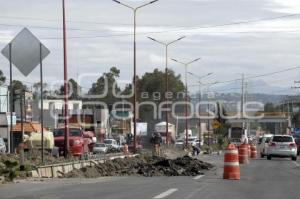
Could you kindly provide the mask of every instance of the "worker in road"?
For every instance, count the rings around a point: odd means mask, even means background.
[[[193,156],[198,156],[200,153],[200,148],[195,144],[197,143],[194,143],[192,144]]]
[[[152,145],[153,149],[152,152],[153,156],[156,156],[157,157],[161,155],[160,152],[160,146],[162,142],[162,140],[161,135],[157,132],[155,132],[152,136],[151,140],[150,141]]]

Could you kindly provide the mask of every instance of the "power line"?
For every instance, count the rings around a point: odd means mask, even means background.
[[[269,73],[247,77],[244,78],[247,79],[252,79],[260,77],[270,76],[272,75],[281,73],[293,70],[298,69],[300,68],[300,66],[298,67],[293,67],[286,69]],[[233,82],[237,81],[241,81],[243,79],[241,78],[236,78],[238,79],[226,80],[228,81],[217,82],[210,86],[215,86],[217,84],[221,84]],[[215,92],[220,92],[230,90],[239,90],[242,88],[240,87],[232,87],[234,88],[220,89],[216,89],[212,90]],[[268,81],[267,83],[272,83],[279,82],[287,80],[286,78],[284,79],[272,81]],[[198,84],[196,85],[191,85],[188,87],[192,87],[199,86]],[[251,85],[251,87],[260,87],[259,85],[255,84],[253,84],[258,86],[255,86]]]
[[[283,15],[275,17],[266,18],[262,18],[253,20],[248,20],[244,21],[227,23],[208,26],[193,27],[181,26],[171,26],[173,27],[177,27],[177,28],[169,30],[155,31],[150,32],[138,33],[139,35],[156,34],[167,33],[171,32],[188,31],[200,29],[205,29],[222,27],[229,26],[247,24],[251,23],[255,23],[263,21],[270,21],[287,18],[296,16],[300,15],[300,14],[291,14],[287,15]],[[131,36],[134,34],[130,33],[123,33],[125,34],[104,35],[100,35],[78,36],[68,37],[68,39],[84,39],[95,38],[116,37]],[[47,29],[60,30],[62,29],[58,27],[38,26],[28,26],[32,28],[43,29]],[[92,29],[94,30],[89,29],[75,28],[69,28],[69,30],[80,31],[99,31],[99,30]],[[15,24],[3,24],[2,22],[1,26],[10,26],[14,27],[15,26],[19,27],[23,25]],[[42,39],[63,39],[60,37],[46,37]],[[290,31],[272,31],[275,32],[292,32]],[[236,32],[239,33],[252,33],[248,31],[246,32]],[[109,23],[98,23],[101,24],[109,25]],[[125,32],[123,31],[113,31],[116,32]],[[86,23],[83,21],[79,22],[82,23]],[[41,19],[35,19],[38,20],[43,20]],[[291,31],[294,32],[298,32],[296,31]],[[33,19],[35,18],[31,18],[29,19]],[[93,23],[95,22],[91,22],[89,23]],[[125,24],[128,25],[130,24]]]
[[[21,21],[28,20],[36,21],[53,22],[59,22],[62,20],[60,19],[46,19],[40,18],[26,17],[22,17],[6,16],[0,16],[0,18],[12,19],[17,20],[23,20]],[[121,23],[105,22],[88,21],[81,21],[67,20],[68,23],[80,23],[87,24],[104,25],[122,25],[126,26],[129,25],[133,25],[129,23]]]
[[[291,67],[286,69],[273,72],[269,73],[261,74],[262,75],[257,75],[246,77],[244,78],[247,79],[256,79],[254,78],[269,76],[285,72],[293,70],[298,69],[300,68],[300,66],[296,66],[298,67]],[[239,78],[235,79],[229,80],[218,82],[217,82],[211,86],[214,86],[218,84],[228,83],[237,81],[241,81],[242,79],[243,78]]]
[[[223,24],[209,26],[205,26],[199,27],[197,28],[209,28],[222,26],[231,25],[238,25],[248,23],[252,23],[264,21],[268,21],[281,19],[293,17],[300,15],[300,13],[296,13],[294,14],[290,14],[273,17],[268,17],[250,20],[241,21],[235,22],[231,22]],[[67,20],[67,22],[72,23],[82,23],[87,24],[106,25],[118,25],[118,26],[122,25],[126,26],[130,26],[133,24],[129,23],[125,23],[105,22],[87,21],[81,20]],[[41,18],[25,17],[5,16],[0,16],[0,18],[4,18],[11,19],[20,20],[24,21],[24,19],[27,20],[41,21],[56,22],[60,22],[60,19],[45,19]],[[161,26],[168,27],[184,28],[188,28],[191,26],[181,26],[175,25],[177,26],[171,25],[159,25]],[[144,26],[157,26],[155,25],[148,24]],[[198,27],[193,27],[196,28]]]

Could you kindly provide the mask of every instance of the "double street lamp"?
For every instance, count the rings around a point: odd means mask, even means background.
[[[214,73],[209,73],[205,75],[201,76],[195,74],[191,72],[188,72],[188,74],[196,78],[198,78],[199,88],[199,104],[201,101],[201,89],[202,79],[209,76],[213,74]],[[198,123],[199,129],[199,147],[201,147],[201,143],[200,140],[202,136],[201,125],[201,118],[199,117],[199,124]],[[201,113],[201,109],[199,109],[199,116],[202,115],[200,113]]]
[[[198,58],[194,60],[189,62],[182,62],[175,59],[171,59],[174,61],[185,66],[185,88],[186,86],[185,91],[185,123],[186,139],[186,147],[188,147],[188,117],[187,119],[188,113],[188,106],[187,108],[188,104],[187,105],[188,101],[188,93],[187,76],[187,67],[193,63],[198,61],[202,58]]]
[[[185,36],[183,36],[177,39],[167,43],[168,42],[163,42],[155,39],[151,37],[148,37],[149,39],[162,45],[165,46],[165,54],[166,58],[165,67],[165,86],[166,84],[165,93],[165,97],[169,91],[168,71],[168,52],[169,46],[185,38]],[[169,127],[168,114],[168,109],[165,116],[166,124],[166,143],[168,143],[168,136],[169,132],[168,125]],[[169,106],[168,102],[168,98],[166,96],[167,110]]]
[[[136,139],[136,103],[137,99],[136,92],[136,71],[136,29],[137,25],[136,20],[137,12],[139,9],[154,3],[158,1],[159,0],[154,0],[142,5],[137,7],[133,7],[122,2],[117,0],[111,0],[113,1],[128,8],[132,10],[134,14],[134,67],[133,84],[133,110],[134,134],[134,151],[136,151],[136,144],[137,146]]]

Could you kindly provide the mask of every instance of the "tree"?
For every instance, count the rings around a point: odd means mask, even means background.
[[[71,80],[70,78],[68,82],[69,94],[69,99],[74,100],[79,100],[81,96],[81,87],[75,80],[71,78]],[[61,85],[59,89],[55,91],[55,94],[59,96],[64,96],[64,85]]]
[[[1,70],[0,71],[0,87],[4,82],[5,84],[6,78]]]
[[[154,71],[150,73],[145,73],[137,82],[137,88],[138,98],[139,102],[143,102],[147,101],[150,102],[154,102],[158,105],[162,102],[166,101],[166,80],[165,82],[166,73],[155,68]],[[168,70],[168,79],[169,85],[168,90],[171,95],[168,94],[168,101],[172,102],[181,100],[185,99],[183,95],[177,95],[180,93],[184,93],[185,87],[181,79],[181,75],[175,75],[175,72],[172,70]],[[140,119],[144,121],[149,121],[153,120],[153,107],[147,106],[141,106],[139,112]],[[183,107],[180,108],[176,110],[179,111],[183,110]]]
[[[153,72],[149,73],[145,73],[140,80],[139,79],[137,83],[138,85],[138,90],[139,96],[141,101],[146,100],[150,100],[143,94],[147,94],[154,101],[161,102],[165,100],[166,83],[165,81],[166,73],[158,70],[159,69],[155,69]],[[183,92],[184,92],[185,87],[182,81],[181,80],[181,76],[179,75],[176,76],[173,70],[169,70],[168,73],[168,81],[169,85],[168,90],[171,93],[173,93],[173,96],[168,100],[172,101],[176,101],[182,99],[183,99],[181,95],[177,96],[178,93]],[[159,99],[154,97],[152,97],[159,93],[160,94],[160,98]]]
[[[222,116],[227,116],[227,113],[225,108],[223,104],[219,102],[217,102],[217,116],[216,120],[220,123],[220,127],[219,128],[215,130],[215,132],[217,136],[217,141],[219,149],[223,149],[222,148],[225,142],[225,138],[228,134],[228,131],[230,127],[230,124],[228,124],[226,118]]]
[[[92,87],[88,92],[89,95],[102,95],[104,92],[106,87],[108,88],[108,92],[106,96],[100,100],[104,102],[108,105],[112,104],[118,100],[116,96],[113,95],[113,86],[115,83],[115,88],[116,93],[119,93],[121,90],[116,83],[116,79],[118,78],[120,74],[120,70],[115,67],[112,67],[108,73],[105,73],[100,77],[98,79],[95,83],[92,84]],[[106,84],[107,81],[107,86]]]
[[[22,83],[21,81],[17,80],[13,80],[12,83],[12,92],[15,93],[16,93],[17,90],[27,90],[27,86]],[[10,87],[9,88],[10,90]]]
[[[33,84],[33,88],[34,90],[33,95],[35,99],[40,96],[41,83],[39,82]],[[48,85],[47,83],[43,83],[43,97],[46,98],[48,97],[50,93],[48,89],[47,91]]]

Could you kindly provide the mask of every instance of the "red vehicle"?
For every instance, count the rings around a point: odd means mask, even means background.
[[[69,147],[70,151],[73,156],[81,156],[89,152],[89,143],[84,139],[84,135],[82,129],[79,127],[73,127],[69,128]],[[60,154],[64,154],[64,140],[65,129],[63,128],[57,128],[59,129],[55,129],[53,133],[54,137],[55,146],[58,147],[59,147],[59,152]]]

